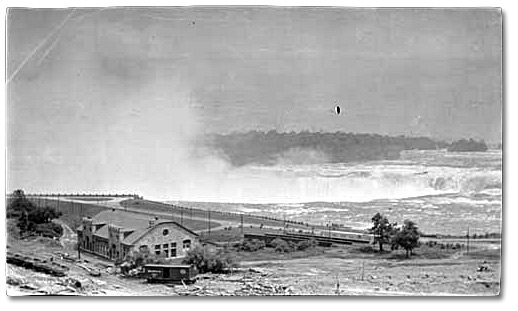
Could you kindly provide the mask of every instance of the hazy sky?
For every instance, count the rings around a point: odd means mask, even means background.
[[[471,137],[496,142],[501,141],[501,43],[501,18],[499,10],[481,9],[411,9],[207,8],[155,8],[143,9],[10,10],[8,15],[7,72],[8,109],[7,113],[9,173],[14,184],[28,183],[31,178],[59,179],[72,182],[79,172],[100,175],[99,179],[89,181],[91,187],[107,182],[106,175],[157,174],[163,167],[152,170],[140,167],[139,160],[155,162],[166,161],[208,132],[259,130],[372,132],[395,135],[423,135],[444,139]],[[335,103],[342,107],[342,116],[332,114]],[[108,165],[117,167],[115,171],[105,169]]]

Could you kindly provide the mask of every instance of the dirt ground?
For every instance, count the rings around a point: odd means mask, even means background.
[[[269,279],[273,281],[277,280],[289,284],[295,295],[497,295],[500,290],[500,269],[498,261],[489,261],[490,271],[478,272],[477,269],[483,261],[465,258],[430,260],[407,260],[395,263],[391,260],[330,258],[326,256],[282,261],[255,263],[271,273]]]
[[[389,253],[383,254],[358,252],[358,246],[346,246],[317,249],[308,253],[308,257],[286,255],[267,257],[269,250],[257,254],[251,253],[241,257],[240,268],[229,275],[200,275],[196,284],[173,286],[158,284],[149,284],[143,279],[127,278],[118,273],[112,263],[95,256],[82,253],[81,261],[66,260],[64,254],[73,259],[78,259],[74,247],[76,234],[62,222],[64,234],[60,241],[41,238],[26,241],[8,238],[8,250],[46,259],[51,259],[68,267],[67,277],[55,277],[12,265],[7,263],[7,295],[61,295],[114,296],[239,295],[444,295],[498,295],[500,291],[500,244],[493,241],[479,241],[473,244],[468,255],[466,250],[444,252],[423,246],[415,251],[416,255],[409,259]],[[92,276],[84,267],[100,270],[101,276]],[[488,267],[480,272],[481,267]]]
[[[337,247],[326,251],[321,255],[305,258],[275,260],[245,261],[241,262],[240,269],[229,275],[200,275],[198,281],[192,285],[171,286],[160,284],[149,284],[141,279],[126,278],[116,273],[111,263],[83,253],[81,264],[99,269],[103,275],[95,278],[78,265],[67,261],[60,262],[71,268],[65,277],[54,277],[8,264],[7,270],[9,295],[51,295],[122,296],[231,295],[418,295],[498,295],[500,288],[500,264],[498,259],[492,259],[488,250],[481,250],[473,257],[458,252],[448,258],[436,259],[398,259],[376,258],[376,254],[365,255],[353,253],[348,248]],[[37,249],[39,256],[50,256],[67,249],[62,247],[45,245]],[[489,271],[477,271],[484,261]],[[17,247],[9,249],[13,252]],[[77,280],[81,285],[77,287]]]

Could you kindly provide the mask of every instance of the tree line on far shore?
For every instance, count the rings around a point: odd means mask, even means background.
[[[298,133],[292,132],[279,132],[272,130],[267,132],[255,131],[211,135],[208,139],[208,144],[213,148],[223,153],[233,165],[240,166],[252,163],[270,165],[276,164],[280,158],[293,156],[293,154],[300,153],[299,159],[305,160],[309,158],[307,150],[315,152],[316,163],[336,163],[381,160],[394,160],[399,158],[402,151],[407,150],[427,150],[446,149],[450,151],[487,151],[487,144],[483,141],[467,140],[463,139],[450,143],[443,141],[433,140],[427,137],[390,136],[377,134],[336,132],[332,133],[313,132],[303,131]]]
[[[447,148],[448,151],[453,152],[457,152],[478,151],[486,151],[489,149],[484,141],[477,141],[472,139],[466,140],[467,139],[462,139],[457,141],[450,144]],[[499,145],[499,146],[501,150],[501,145]]]

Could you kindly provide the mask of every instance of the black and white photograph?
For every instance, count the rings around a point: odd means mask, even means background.
[[[106,7],[91,8],[8,8],[5,14],[6,33],[5,100],[5,160],[6,295],[11,296],[246,296],[499,296],[501,292],[503,187],[503,9],[496,7],[433,8],[260,6]]]

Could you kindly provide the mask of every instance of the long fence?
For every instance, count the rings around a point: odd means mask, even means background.
[[[92,193],[41,193],[32,193],[30,194],[25,194],[26,197],[82,197],[86,198],[105,197],[115,197],[113,198],[122,197],[131,197],[135,199],[143,199],[143,197],[137,194],[112,194],[108,193],[108,194],[104,193],[100,194]],[[8,194],[8,196],[12,196],[12,194]]]
[[[154,212],[167,213],[171,213],[172,218],[182,224],[186,224],[190,223],[196,227],[201,225],[190,222],[197,219],[207,221],[207,230],[211,230],[210,222],[225,221],[237,224],[242,228],[245,224],[248,226],[252,225],[266,229],[269,227],[282,228],[286,232],[324,235],[329,237],[346,238],[352,237],[366,239],[372,238],[366,231],[335,224],[317,224],[300,221],[257,214],[233,212],[180,206],[180,205],[148,200],[144,200],[137,194],[103,194],[81,193],[32,193],[25,195],[38,206],[47,205],[52,201],[56,201],[51,205],[59,211],[63,212],[67,207],[79,210],[81,215],[83,215],[83,211],[80,205],[85,204],[92,207],[89,201],[96,201],[90,199],[111,197],[115,198],[122,197],[133,198],[133,200],[124,201],[120,202],[121,206],[129,211],[136,209],[150,213]],[[64,204],[64,200],[60,202],[60,198],[90,198],[85,202],[67,202],[70,204]]]

